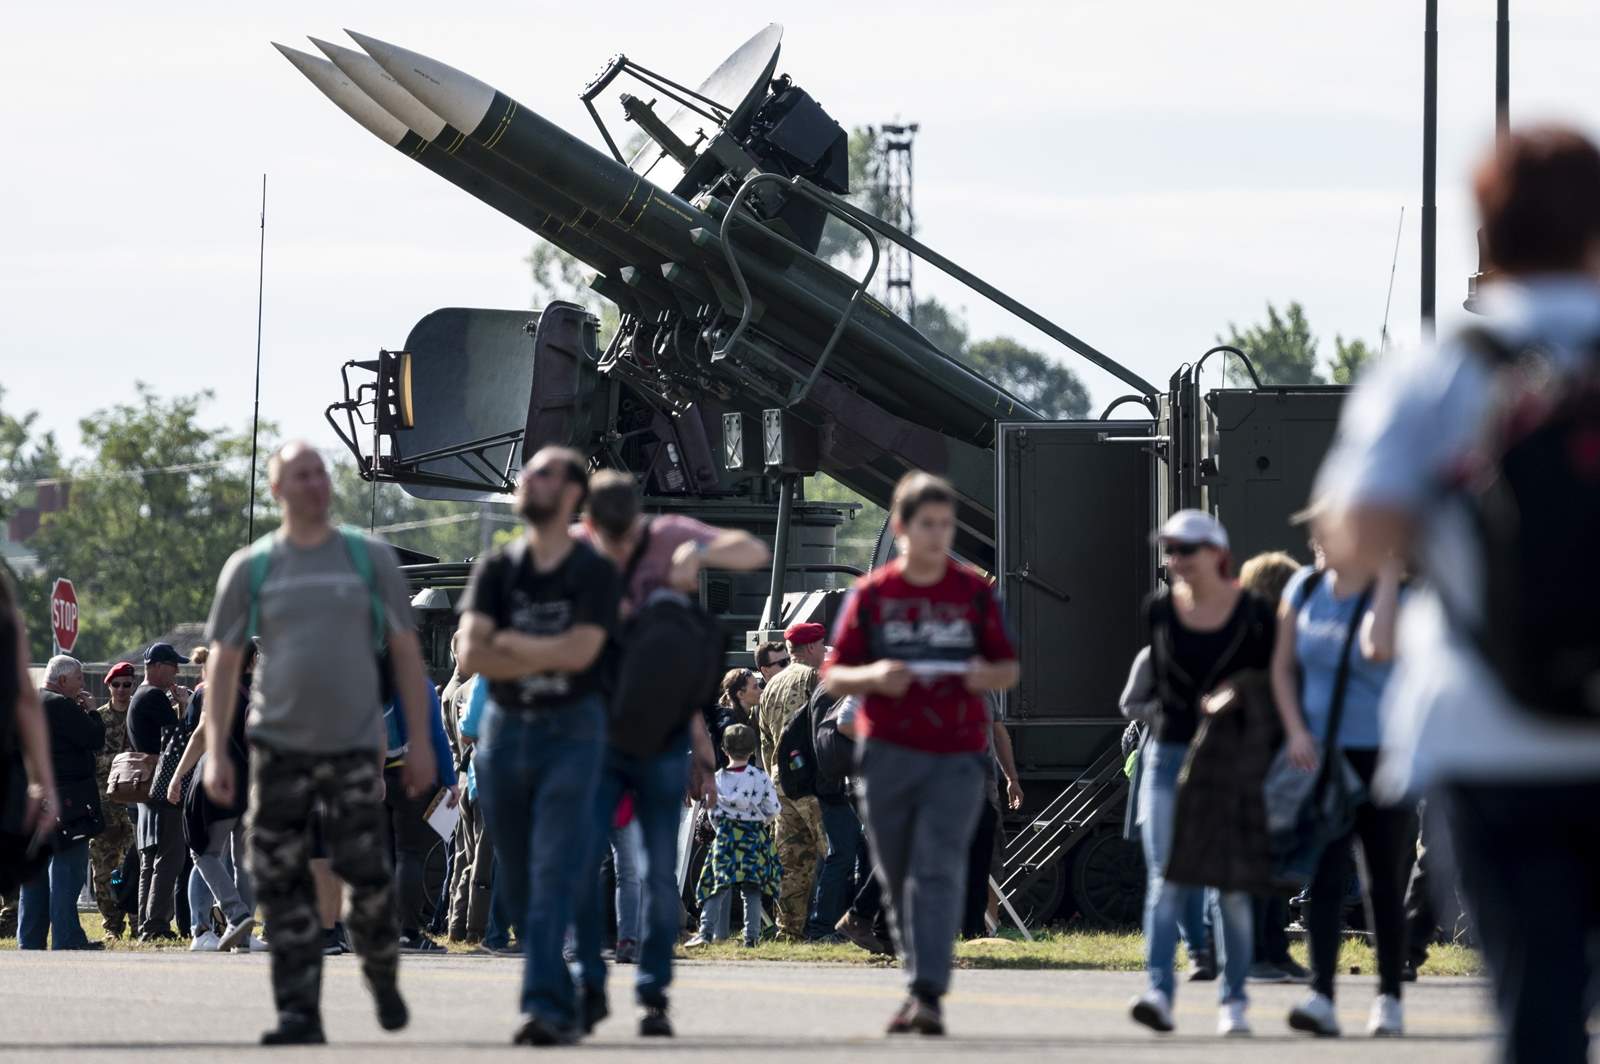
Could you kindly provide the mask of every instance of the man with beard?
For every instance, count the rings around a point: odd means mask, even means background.
[[[104,830],[90,841],[92,883],[96,904],[103,918],[105,937],[108,941],[122,938],[125,929],[126,916],[112,883],[112,874],[122,866],[134,839],[134,824],[125,806],[107,801],[102,803]],[[126,721],[135,681],[133,664],[124,661],[116,664],[107,673],[106,682],[110,695],[109,702],[96,711],[105,727],[105,743],[96,760],[96,777],[100,794],[106,794],[110,766],[115,757],[129,749],[130,745]]]
[[[546,447],[534,455],[519,475],[515,505],[527,524],[525,535],[477,561],[461,604],[461,666],[489,681],[489,698],[475,753],[480,794],[502,877],[496,885],[510,912],[522,918],[524,969],[520,1003],[523,1020],[512,1041],[522,1045],[554,1045],[574,1042],[581,1030],[573,979],[563,955],[563,939],[572,920],[575,894],[595,886],[581,871],[590,838],[590,818],[605,744],[606,715],[601,674],[601,654],[616,624],[619,580],[615,568],[587,545],[572,541],[568,526],[587,493],[588,477],[584,458],[568,448]]]

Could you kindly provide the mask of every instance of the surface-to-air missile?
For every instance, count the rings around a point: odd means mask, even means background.
[[[591,285],[624,313],[598,366],[681,414],[694,407],[757,417],[775,407],[815,437],[816,466],[870,498],[883,501],[902,471],[918,465],[950,474],[969,506],[963,509],[962,547],[979,561],[992,555],[994,422],[1035,419],[1036,411],[951,357],[865,291],[869,279],[848,275],[816,254],[829,217],[862,233],[874,267],[885,235],[867,226],[838,195],[847,191],[846,136],[823,108],[785,77],[773,79],[781,30],[773,25],[749,40],[695,93],[660,79],[646,83],[685,103],[684,111],[664,120],[651,104],[624,93],[623,108],[680,179],[667,188],[647,165],[593,148],[503,92],[441,61],[351,30],[365,54],[316,40],[335,67],[284,49],[286,55],[343,109],[394,146],[588,264],[596,273]],[[1079,342],[1078,347],[1149,394],[1154,389]],[[620,59],[596,83],[605,83],[628,63]]]
[[[419,320],[400,351],[345,365],[345,398],[327,414],[368,477],[396,480],[421,497],[488,498],[510,489],[519,460],[546,442],[578,446],[597,463],[637,474],[652,512],[681,512],[771,538],[776,561],[770,576],[707,573],[701,598],[743,649],[795,620],[828,620],[838,601],[836,537],[849,505],[805,498],[799,478],[819,470],[880,505],[909,468],[946,473],[959,493],[957,551],[995,576],[1018,641],[1024,678],[1005,706],[1030,803],[1021,813],[1001,878],[1008,901],[1034,920],[1048,918],[1071,889],[1074,909],[1096,924],[1137,918],[1145,877],[1117,828],[1123,781],[1115,705],[1129,659],[1148,638],[1138,604],[1157,582],[1148,529],[1170,510],[1198,505],[1219,512],[1240,555],[1296,544],[1285,518],[1299,509],[1332,432],[1339,388],[1200,389],[1201,355],[1161,391],[1055,324],[848,201],[847,135],[818,103],[777,68],[781,28],[767,26],[693,89],[618,55],[581,95],[607,149],[596,149],[490,85],[428,56],[353,33],[364,52],[316,41],[331,61],[283,50],[323,93],[379,138],[595,269],[591,285],[622,312],[602,350],[598,317],[565,301],[535,311],[443,308]],[[1125,383],[1143,408],[1133,420],[1051,421],[952,357],[866,292],[883,248],[891,241]],[[447,594],[466,578],[463,565],[413,568],[411,576],[442,597],[432,646],[442,649],[453,626]],[[642,147],[625,155],[595,104],[627,78],[643,87],[616,96]],[[822,252],[825,224],[854,229],[856,254],[833,260]],[[873,564],[892,547],[880,530]],[[377,377],[352,388],[352,368]]]

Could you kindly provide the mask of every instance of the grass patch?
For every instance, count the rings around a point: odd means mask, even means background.
[[[957,944],[956,967],[967,969],[999,969],[1137,971],[1144,968],[1144,942],[1141,934],[1074,930],[1049,930],[1028,943],[1012,929],[998,936]],[[894,959],[872,955],[850,944],[798,943],[764,940],[752,949],[745,949],[736,938],[688,951],[680,946],[676,952],[679,959],[699,961],[752,961],[893,967]],[[1433,946],[1422,976],[1477,976],[1484,973],[1478,953],[1459,945]],[[1340,974],[1376,974],[1375,952],[1363,936],[1349,936],[1340,952]],[[170,943],[148,944],[126,937],[106,943],[108,951],[146,953],[187,952],[189,937]],[[79,918],[90,941],[101,941],[105,930],[99,913],[82,913]],[[476,946],[440,940],[452,955],[472,954]],[[1290,952],[1303,964],[1309,964],[1305,943],[1293,942]],[[0,938],[0,951],[17,950],[16,938]],[[1179,948],[1179,967],[1187,968],[1187,960]]]
[[[1030,943],[1012,930],[997,937],[961,942],[956,949],[956,967],[968,969],[997,969],[1139,971],[1144,968],[1144,942],[1141,934],[1063,930],[1045,932]],[[891,958],[875,957],[851,945],[763,941],[751,950],[732,940],[677,953],[680,958],[693,960],[849,964],[889,967],[895,963]],[[1454,945],[1433,947],[1421,974],[1437,976],[1475,976],[1483,973],[1480,957],[1470,949]],[[1341,949],[1339,974],[1376,974],[1375,955],[1370,945],[1360,936],[1351,936]],[[1293,943],[1290,952],[1303,964],[1309,964],[1305,943]],[[1187,960],[1179,949],[1179,968],[1187,968]]]

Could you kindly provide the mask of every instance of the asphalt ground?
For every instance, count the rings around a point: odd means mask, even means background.
[[[254,1044],[261,1030],[273,1023],[266,956],[257,955],[7,952],[0,955],[0,1062],[234,1060],[269,1053],[302,1061],[438,1062],[444,1059],[543,1056],[589,1062],[697,1058],[829,1061],[914,1058],[1130,1062],[1362,1061],[1487,1061],[1492,1052],[1492,1026],[1480,980],[1433,978],[1407,988],[1408,1038],[1377,1042],[1362,1035],[1375,980],[1355,976],[1340,982],[1344,1039],[1316,1041],[1288,1032],[1283,1017],[1303,987],[1251,985],[1255,1038],[1222,1040],[1215,1035],[1215,985],[1180,987],[1177,1035],[1156,1037],[1126,1019],[1127,1001],[1143,984],[1140,974],[1096,971],[980,970],[958,971],[946,1011],[948,1038],[884,1038],[881,1028],[903,994],[897,969],[759,962],[679,964],[673,992],[675,1040],[638,1040],[631,998],[632,967],[615,970],[609,989],[613,1016],[581,1046],[556,1050],[511,1047],[521,963],[516,960],[475,956],[407,957],[402,961],[402,987],[412,1008],[412,1025],[395,1036],[379,1029],[353,958],[332,958],[325,967],[324,1018],[330,1046],[267,1050]]]

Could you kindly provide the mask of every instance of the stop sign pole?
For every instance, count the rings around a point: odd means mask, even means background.
[[[79,605],[74,586],[68,578],[58,578],[53,582],[50,600],[50,612],[55,654],[70,653],[75,645],[79,624]]]

